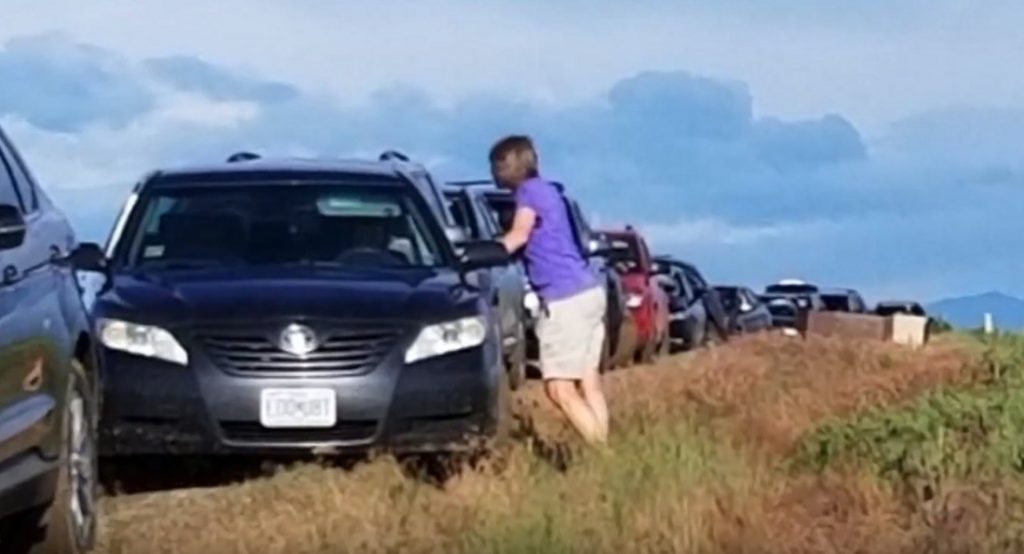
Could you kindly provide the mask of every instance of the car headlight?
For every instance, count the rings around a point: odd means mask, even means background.
[[[487,332],[487,327],[483,316],[474,316],[453,321],[427,326],[422,329],[413,343],[407,350],[405,356],[405,362],[410,363],[478,346],[484,342]]]
[[[639,294],[628,294],[626,302],[627,307],[632,308],[638,308],[642,305],[643,301],[643,296]]]
[[[170,332],[160,327],[137,324],[120,320],[102,319],[98,323],[98,330],[101,343],[108,348],[136,355],[158,359],[185,366],[190,362],[186,351]]]

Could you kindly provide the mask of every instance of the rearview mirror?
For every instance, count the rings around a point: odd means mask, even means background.
[[[503,266],[509,263],[510,257],[504,245],[497,241],[471,241],[463,244],[459,256],[459,260],[460,266],[466,271],[478,269]]]
[[[3,203],[0,207],[0,251],[13,249],[22,245],[24,241],[27,229],[25,221],[20,209],[15,206]]]

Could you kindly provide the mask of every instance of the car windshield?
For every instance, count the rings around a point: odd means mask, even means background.
[[[896,314],[924,315],[924,311],[919,305],[893,304],[885,304],[877,307],[876,311],[877,315],[888,316]]]
[[[245,265],[281,265],[298,264],[374,268],[433,267],[444,262],[443,253],[429,230],[423,209],[410,193],[401,189],[331,184],[301,186],[269,185],[193,187],[157,191],[144,198],[140,217],[132,232],[125,235],[130,244],[125,254],[127,265],[147,269]]]

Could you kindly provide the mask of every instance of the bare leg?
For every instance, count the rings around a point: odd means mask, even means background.
[[[583,399],[591,411],[598,424],[602,441],[607,440],[609,429],[609,413],[605,396],[603,390],[600,372],[598,367],[592,367],[586,372],[580,384],[580,389]]]
[[[583,398],[578,390],[574,381],[559,379],[553,379],[545,382],[545,387],[549,397],[558,408],[566,415],[570,422],[585,440],[591,443],[599,443],[604,442],[606,434],[602,432],[602,426],[593,412]]]

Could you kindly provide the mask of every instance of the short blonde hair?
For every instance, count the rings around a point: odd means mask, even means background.
[[[531,138],[525,135],[509,135],[498,141],[490,150],[489,159],[492,164],[503,160],[511,154],[515,154],[528,163],[528,168],[531,173],[535,175],[538,171],[538,156]]]

